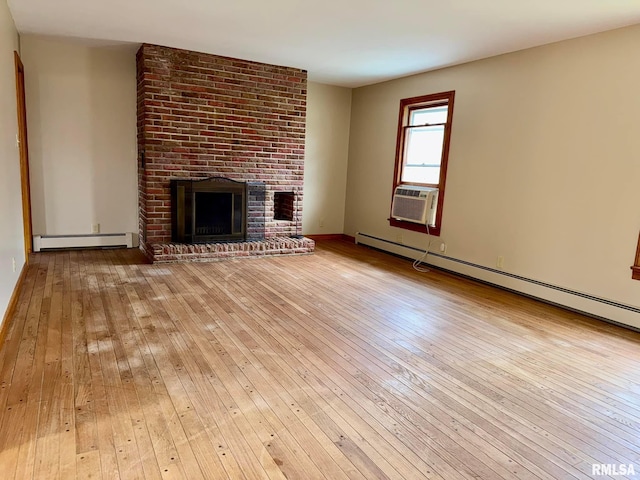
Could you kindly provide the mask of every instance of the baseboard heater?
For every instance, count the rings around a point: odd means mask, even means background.
[[[529,297],[614,324],[640,331],[640,308],[606,299],[504,271],[488,267],[434,252],[430,252],[425,263],[436,268],[466,277]],[[424,250],[364,233],[358,232],[355,237],[356,243],[409,259],[418,259],[424,254]]]
[[[44,250],[57,249],[86,248],[115,247],[119,246],[130,248],[137,246],[137,235],[132,232],[124,233],[98,234],[53,235],[35,235],[33,238],[33,247],[34,252],[39,252]]]

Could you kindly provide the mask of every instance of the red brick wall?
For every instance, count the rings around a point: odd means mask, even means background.
[[[169,179],[174,178],[198,178],[221,176],[237,180],[259,180],[267,183],[266,209],[267,213],[266,238],[299,234],[301,218],[306,110],[306,70],[264,64],[159,46],[144,44],[137,53],[138,95],[138,126],[139,160],[138,165],[141,245],[149,253],[152,244],[170,243],[171,229]],[[294,191],[299,193],[295,222],[273,220],[273,195],[274,191]]]

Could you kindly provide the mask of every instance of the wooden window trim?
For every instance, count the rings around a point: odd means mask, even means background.
[[[435,187],[439,189],[436,211],[436,226],[429,226],[428,233],[434,236],[439,236],[441,231],[443,209],[445,194],[445,189],[452,125],[455,91],[447,91],[433,94],[402,99],[400,103],[393,183],[391,203],[393,200],[393,193],[398,185],[402,184]],[[448,104],[448,116],[444,139],[442,160],[440,168],[439,184],[422,184],[400,181],[404,156],[405,121],[410,112],[419,108],[443,106]],[[391,226],[419,232],[427,233],[427,226],[419,224],[392,218],[390,209],[389,222]]]
[[[635,260],[634,265],[631,267],[632,271],[632,278],[636,280],[640,280],[640,235],[639,233],[638,243]]]

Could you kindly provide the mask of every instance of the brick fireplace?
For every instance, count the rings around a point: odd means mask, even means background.
[[[265,64],[153,45],[143,44],[137,54],[138,105],[138,134],[139,228],[141,248],[152,261],[201,260],[230,256],[266,254],[305,253],[313,250],[313,241],[299,237],[302,219],[302,213],[306,103],[306,72],[299,69]],[[265,184],[264,207],[264,239],[260,242],[250,241],[227,244],[198,244],[194,245],[171,243],[171,180],[195,180],[221,176],[239,182],[261,182]]]

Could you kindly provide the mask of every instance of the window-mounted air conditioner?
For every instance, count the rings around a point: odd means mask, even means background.
[[[434,225],[437,204],[438,192],[438,188],[408,185],[400,185],[395,188],[392,205],[392,216],[394,219],[407,221],[417,223],[424,225]]]

